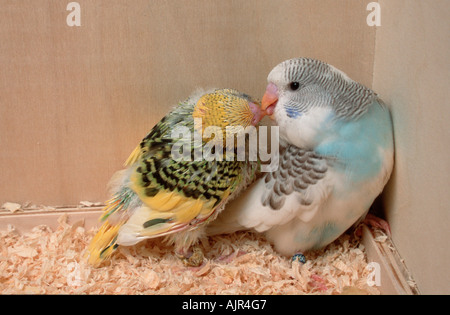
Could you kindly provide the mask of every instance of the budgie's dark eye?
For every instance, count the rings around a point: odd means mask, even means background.
[[[296,91],[300,86],[301,85],[297,82],[292,82],[289,84],[289,88],[293,91]]]

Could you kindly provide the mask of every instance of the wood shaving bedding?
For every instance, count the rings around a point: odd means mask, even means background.
[[[132,247],[120,247],[110,260],[99,268],[94,268],[87,264],[85,256],[87,247],[95,231],[86,231],[81,222],[71,225],[67,224],[67,219],[64,215],[59,221],[59,226],[54,232],[48,226],[37,226],[31,232],[20,235],[12,225],[5,231],[0,231],[0,294],[7,294],[240,294],[379,294],[377,288],[367,285],[367,277],[371,270],[368,268],[363,246],[355,235],[344,235],[324,249],[306,253],[307,262],[303,265],[277,254],[263,236],[248,231],[202,239],[200,246],[205,254],[206,261],[201,267],[193,268],[185,267],[173,254],[173,247],[164,244],[160,239],[146,241]]]

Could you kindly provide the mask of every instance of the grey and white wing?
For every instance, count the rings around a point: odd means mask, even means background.
[[[280,151],[279,168],[274,172],[266,173],[239,196],[228,204],[223,212],[208,228],[208,234],[230,233],[239,230],[254,229],[259,232],[264,232],[275,226],[283,225],[295,218],[308,222],[317,214],[325,199],[329,196],[331,188],[327,174],[328,168],[328,161],[319,156],[314,151],[302,149],[289,145]]]

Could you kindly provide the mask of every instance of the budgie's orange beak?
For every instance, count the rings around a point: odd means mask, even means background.
[[[272,116],[276,105],[278,101],[278,90],[275,84],[271,83],[269,83],[266,88],[266,90],[262,99],[261,108],[261,109],[265,114],[266,115],[271,116],[271,120],[272,119],[274,118]]]

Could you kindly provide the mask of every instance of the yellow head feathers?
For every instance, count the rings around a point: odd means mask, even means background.
[[[227,127],[234,134],[236,129],[241,127],[245,128],[251,125],[256,125],[263,116],[259,107],[250,97],[235,90],[231,89],[221,89],[208,94],[203,95],[198,101],[194,108],[193,115],[196,130],[203,134],[208,127],[220,128],[223,134],[223,139],[225,139]],[[209,139],[206,136],[204,140]]]

